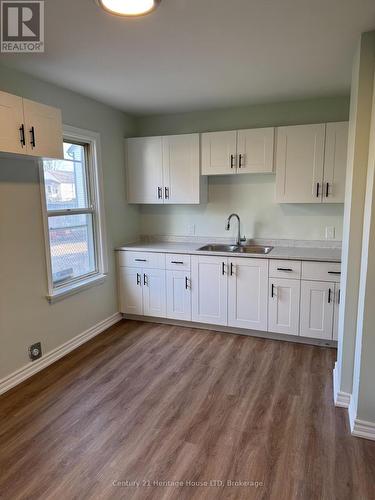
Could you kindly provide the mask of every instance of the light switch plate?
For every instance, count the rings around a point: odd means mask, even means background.
[[[331,240],[335,239],[335,227],[333,226],[327,226],[325,230],[325,236],[326,240]]]

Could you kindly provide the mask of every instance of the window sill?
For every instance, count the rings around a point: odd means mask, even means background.
[[[89,288],[103,283],[106,279],[107,275],[105,274],[100,274],[95,276],[79,282],[73,285],[70,285],[54,291],[50,294],[46,296],[46,298],[50,304],[57,302],[69,296],[73,295]]]

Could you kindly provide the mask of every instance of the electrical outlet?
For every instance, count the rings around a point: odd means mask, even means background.
[[[195,234],[195,224],[189,224],[188,227],[188,235],[190,236],[194,236]]]
[[[325,230],[325,236],[326,240],[331,240],[335,239],[335,227],[331,226],[327,226]]]
[[[42,351],[41,342],[38,342],[31,345],[28,350],[29,354],[29,357],[31,361],[34,361],[42,357]]]

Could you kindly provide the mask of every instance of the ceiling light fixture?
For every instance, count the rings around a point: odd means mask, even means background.
[[[133,17],[140,16],[148,14],[154,10],[159,4],[162,0],[96,0],[99,5],[106,11],[112,14],[128,17]]]

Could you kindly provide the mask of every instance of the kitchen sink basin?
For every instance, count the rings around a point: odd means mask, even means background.
[[[251,245],[241,246],[234,245],[214,244],[209,244],[197,249],[201,251],[214,252],[225,252],[234,253],[257,254],[262,254],[264,255],[270,253],[273,248],[272,246]]]
[[[266,254],[270,253],[273,249],[273,247],[271,246],[251,245],[247,245],[249,246],[243,246],[239,247],[234,251],[239,253],[258,254]]]
[[[215,244],[209,244],[197,249],[201,251],[216,252],[236,252],[238,248],[239,247],[235,245]]]

